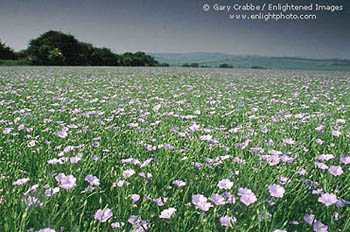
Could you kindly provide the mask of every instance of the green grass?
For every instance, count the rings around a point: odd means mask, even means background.
[[[0,66],[29,66],[30,64],[31,63],[27,60],[25,59],[22,59],[18,60],[0,60]]]

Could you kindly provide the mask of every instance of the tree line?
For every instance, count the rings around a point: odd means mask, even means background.
[[[170,66],[167,64],[161,64],[151,56],[139,51],[134,53],[129,52],[119,55],[113,52],[108,48],[98,48],[89,43],[82,42],[78,40],[72,35],[63,33],[59,31],[55,31],[51,30],[39,36],[38,38],[30,40],[29,45],[27,49],[16,52],[5,44],[0,41],[0,60],[21,60],[21,61],[25,60],[28,64],[35,65],[84,66]]]

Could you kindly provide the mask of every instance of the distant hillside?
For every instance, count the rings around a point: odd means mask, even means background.
[[[167,63],[172,66],[181,66],[185,64],[197,63],[201,66],[217,67],[221,64],[225,63],[231,65],[235,68],[242,68],[261,67],[269,69],[288,69],[311,70],[343,71],[350,71],[350,60],[342,59],[313,59],[294,57],[275,57],[253,56],[238,56],[220,53],[212,53],[199,52],[195,53],[149,53],[160,63]]]

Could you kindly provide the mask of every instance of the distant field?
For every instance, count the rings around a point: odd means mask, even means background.
[[[237,56],[219,53],[185,53],[181,54],[171,53],[153,53],[152,55],[161,63],[167,63],[173,66],[180,66],[186,63],[197,63],[201,66],[217,67],[221,64],[225,63],[231,65],[235,68],[250,68],[254,66],[262,67],[268,69],[277,69],[300,70],[339,71],[350,71],[350,60],[332,59],[327,59],[323,60],[299,58],[277,57],[251,56]]]
[[[78,231],[295,231],[350,231],[350,72],[283,71],[271,70],[165,68],[21,67],[0,67],[0,210],[1,214],[0,231]]]

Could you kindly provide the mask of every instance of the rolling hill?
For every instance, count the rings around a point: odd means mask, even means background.
[[[269,69],[287,69],[308,70],[343,71],[350,71],[350,60],[342,59],[313,59],[297,57],[278,57],[256,56],[240,56],[221,53],[216,53],[197,52],[193,53],[148,53],[161,63],[167,63],[172,66],[181,66],[184,64],[198,63],[200,66],[219,67],[219,65],[224,63],[231,65],[235,68],[244,68],[259,67]]]

